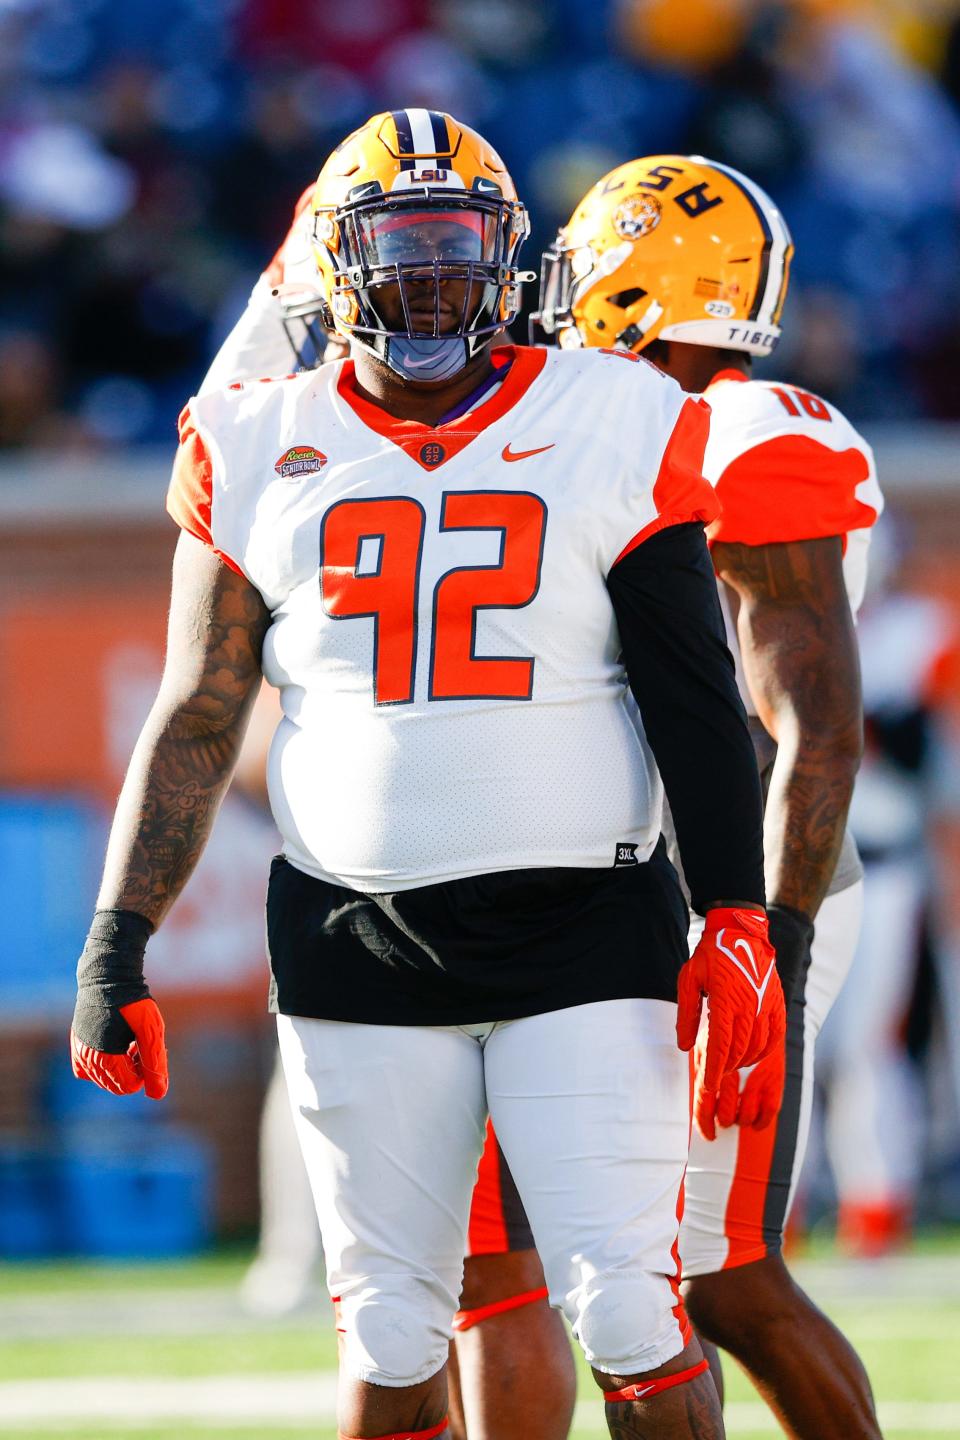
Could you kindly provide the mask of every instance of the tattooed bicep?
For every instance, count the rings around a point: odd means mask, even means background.
[[[726,544],[715,546],[714,561],[717,572],[738,597],[737,630],[746,680],[759,716],[769,733],[779,739],[780,718],[791,714],[815,731],[856,730],[859,726],[859,673],[853,621],[843,575],[840,537],[758,546]]]
[[[815,609],[834,604],[839,596],[846,600],[842,570],[842,541],[839,535],[820,539],[753,546],[739,543],[720,542],[713,547],[712,556],[717,574],[744,601],[766,600],[774,603],[810,605]]]
[[[184,532],[179,539],[174,561],[163,692],[181,705],[194,702],[197,710],[215,723],[226,723],[243,707],[259,683],[263,642],[271,617],[256,587],[221,561],[209,547]]]

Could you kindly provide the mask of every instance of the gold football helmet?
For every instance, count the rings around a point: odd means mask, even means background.
[[[406,379],[437,382],[455,374],[508,324],[519,308],[519,283],[536,275],[517,271],[517,254],[529,231],[527,213],[499,156],[480,135],[443,113],[418,108],[377,114],[340,144],[327,161],[317,181],[311,205],[313,251],[330,326],[372,352]],[[455,295],[459,316],[451,314],[449,295]]]
[[[543,259],[539,308],[533,318],[534,328],[565,346],[609,346],[641,351],[658,338],[763,355],[771,352],[780,336],[780,320],[794,247],[786,223],[770,197],[746,175],[700,156],[659,155],[628,162],[609,173],[590,190]]]

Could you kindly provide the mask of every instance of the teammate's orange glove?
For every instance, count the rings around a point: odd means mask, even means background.
[[[143,952],[154,925],[140,914],[122,910],[97,911],[78,966],[78,994],[70,1036],[71,1061],[74,1074],[113,1094],[131,1094],[143,1088],[151,1099],[162,1099],[168,1090],[168,1068],[162,1016],[143,979]]]
[[[715,1134],[713,1123],[723,1076],[743,1066],[755,1064],[784,1040],[786,1022],[784,998],[768,936],[768,924],[765,912],[716,907],[707,913],[704,932],[693,955],[682,968],[678,980],[677,1040],[681,1050],[690,1050],[696,1045],[704,996],[708,1002],[706,1043],[698,1049],[695,1068],[695,1117]]]

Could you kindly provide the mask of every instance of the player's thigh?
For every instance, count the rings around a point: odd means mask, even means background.
[[[637,1374],[679,1353],[684,1343],[677,1312],[677,1211],[688,1142],[688,1060],[676,1047],[676,1006],[662,1000],[624,999],[589,1004],[500,1025],[486,1042],[485,1057],[487,1095],[494,1126],[528,1214],[554,1304],[563,1307],[591,1363],[602,1369]]]
[[[788,1011],[786,1080],[781,1110],[775,1122],[761,1131],[734,1126],[719,1132],[715,1141],[706,1141],[694,1127],[692,1131],[681,1233],[681,1256],[685,1276],[691,1277],[751,1263],[779,1252],[807,1144],[812,1106],[815,1045],[825,1014],[836,997],[849,971],[857,941],[862,905],[862,888],[859,883],[825,899],[819,911],[809,969],[800,977]],[[741,1086],[746,1083],[750,1068],[740,1071]]]
[[[418,1351],[446,1345],[459,1294],[470,1201],[486,1120],[482,1052],[476,1039],[455,1028],[377,1026],[280,1016],[278,1022],[281,1051],[294,1118],[317,1209],[331,1295],[338,1298],[348,1341],[371,1353],[357,1368],[374,1381],[397,1383],[390,1373],[395,1357],[379,1366],[376,1351],[391,1352],[390,1335],[379,1335],[380,1319],[367,1313],[371,1305],[394,1316],[393,1334],[405,1329]]]

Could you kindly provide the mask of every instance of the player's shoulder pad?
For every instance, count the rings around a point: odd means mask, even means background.
[[[712,407],[714,437],[723,437],[726,447],[746,449],[766,439],[793,434],[808,436],[831,449],[856,447],[868,451],[868,444],[837,407],[811,391],[780,381],[722,378],[707,387],[704,394]]]
[[[666,443],[687,397],[676,381],[639,356],[624,350],[589,347],[566,350],[547,347],[546,382],[554,401],[559,404],[571,424],[588,432],[595,441],[601,434],[608,443],[619,444],[637,456],[644,455],[651,461],[659,439]],[[644,434],[644,446],[637,447],[637,434]]]
[[[723,511],[711,539],[757,545],[829,537],[872,526],[883,507],[871,447],[834,405],[804,388],[776,381],[721,378],[704,391],[712,410],[711,431],[705,457],[705,474],[716,487]]]
[[[289,401],[316,384],[323,371],[322,367],[317,370],[237,380],[227,385],[203,393],[190,401],[189,408],[198,424],[215,431],[223,427],[251,424],[274,413],[279,413]]]
[[[676,381],[631,352],[593,348],[547,352],[553,356],[548,375],[553,388],[552,402],[558,405],[571,438],[582,440],[582,453],[597,456],[597,462],[581,471],[591,499],[591,518],[601,541],[605,574],[662,529],[689,523],[710,524],[720,511],[713,489],[703,477],[703,455],[709,432],[710,402],[683,391]]]
[[[297,379],[299,372],[290,372],[283,375],[260,376],[245,380],[232,382],[225,388],[229,391],[242,391],[257,385],[270,384],[275,384]]]
[[[559,373],[572,376],[579,375],[605,383],[614,383],[617,375],[630,376],[630,383],[635,383],[641,374],[647,380],[654,379],[661,384],[671,384],[670,378],[643,356],[623,349],[603,347],[588,347],[565,349],[558,347],[546,347],[548,357]]]

